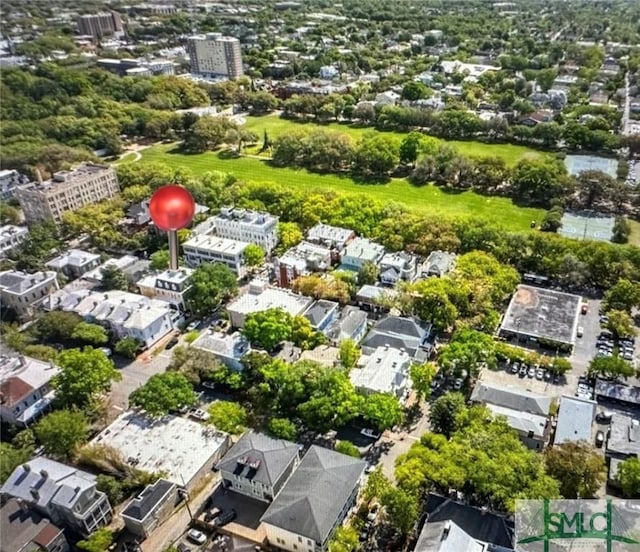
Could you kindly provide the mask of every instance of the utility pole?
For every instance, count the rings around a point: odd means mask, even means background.
[[[190,508],[189,500],[190,498],[189,493],[186,486],[183,475],[182,474],[180,475],[182,482],[183,486],[183,490],[182,491],[184,494],[185,500],[185,504],[190,518],[193,523],[194,519],[192,512]]]

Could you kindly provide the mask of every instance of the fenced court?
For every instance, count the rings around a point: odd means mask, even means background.
[[[610,241],[613,235],[613,230],[615,219],[611,217],[600,216],[582,213],[565,213],[562,219],[562,226],[558,233],[568,238],[604,241]]]
[[[567,155],[564,160],[566,168],[570,175],[576,176],[584,171],[595,170],[603,172],[616,179],[617,174],[618,160],[614,159],[585,155]]]

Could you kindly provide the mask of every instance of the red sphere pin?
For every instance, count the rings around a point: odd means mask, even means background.
[[[195,202],[189,191],[181,186],[173,184],[163,186],[156,191],[151,198],[149,205],[150,216],[157,227],[165,231],[177,230],[186,227],[191,221],[195,212]]]

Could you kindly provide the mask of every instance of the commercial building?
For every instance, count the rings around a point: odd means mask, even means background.
[[[107,444],[120,452],[129,463],[137,468],[150,472],[164,472],[165,479],[180,486],[193,487],[205,474],[209,473],[217,461],[224,455],[231,445],[231,441],[228,435],[217,430],[212,426],[206,426],[190,419],[169,415],[159,418],[152,418],[129,411],[122,414],[90,443],[95,444]]]
[[[213,226],[215,235],[223,238],[251,243],[258,245],[264,249],[269,255],[278,243],[278,217],[265,213],[236,208],[222,208],[217,216],[211,217],[209,224]]]
[[[76,210],[86,205],[96,203],[102,200],[111,198],[119,194],[119,185],[115,170],[111,167],[89,163],[85,163],[72,170],[56,172],[50,180],[34,182],[17,188],[16,193],[26,220],[29,224],[44,220],[51,219],[57,224],[62,223],[62,215],[67,212]]]
[[[188,38],[187,46],[191,67],[191,72],[206,77],[227,77],[232,80],[244,75],[240,41],[236,38],[224,36],[219,33],[209,33],[205,35],[195,35]]]
[[[165,301],[184,311],[186,308],[185,299],[185,295],[190,287],[190,279],[194,271],[189,268],[181,268],[178,270],[166,270],[158,274],[147,276],[137,282],[137,285],[141,294],[147,297]]]
[[[3,355],[0,359],[0,420],[8,424],[26,426],[33,422],[42,413],[48,409],[54,396],[50,383],[52,378],[59,373],[59,368],[51,362],[45,362],[21,355],[14,357]]]
[[[11,308],[20,319],[27,319],[32,316],[35,308],[41,302],[52,292],[58,289],[57,277],[55,272],[47,271],[38,272],[31,274],[13,270],[0,272],[0,303],[3,308]]]
[[[68,278],[73,279],[79,278],[89,271],[94,269],[101,264],[100,255],[76,249],[71,249],[66,252],[46,263],[47,267],[63,275]]]
[[[27,239],[29,233],[28,228],[12,225],[4,225],[0,227],[0,258],[4,257],[13,249],[18,246]]]
[[[20,500],[37,512],[48,518],[57,525],[68,527],[86,537],[111,521],[112,511],[107,496],[96,488],[96,476],[58,462],[42,457],[36,457],[17,467],[0,489],[2,495]]]
[[[146,487],[137,497],[133,499],[121,513],[126,528],[135,535],[144,539],[148,536],[171,515],[180,500],[178,493],[178,486],[174,483],[165,479],[159,479],[153,484]]]
[[[326,552],[329,541],[337,528],[341,526],[348,513],[355,504],[366,465],[363,461],[314,445],[309,449],[293,474],[288,480],[278,495],[261,518],[266,531],[267,539],[270,545],[290,552]]]
[[[560,400],[554,440],[554,444],[561,444],[567,442],[586,441],[591,443],[592,435],[592,426],[595,416],[597,402],[577,397],[562,396]]]
[[[0,535],[2,535],[2,542],[0,542],[0,551],[5,552],[69,552],[69,546],[62,530],[57,526],[34,511],[23,505],[14,499],[9,499],[0,509]]]
[[[123,27],[121,17],[117,12],[110,11],[108,12],[102,12],[95,14],[88,14],[79,16],[77,20],[78,31],[80,35],[89,36],[96,38],[101,38],[105,36],[118,36],[123,34]]]
[[[300,315],[314,302],[311,298],[296,294],[290,291],[269,287],[268,283],[260,280],[254,280],[249,285],[248,293],[242,295],[230,303],[227,308],[232,326],[238,328],[242,328],[247,316],[252,313],[265,311],[274,308],[280,308],[287,312],[292,316]]]
[[[183,243],[182,247],[186,261],[190,266],[195,267],[203,263],[222,263],[229,267],[240,278],[246,274],[247,269],[244,257],[244,253],[249,243],[247,242],[224,238],[214,235],[208,235],[194,235],[190,239]]]
[[[235,492],[266,502],[270,502],[275,498],[298,465],[299,461],[299,445],[280,439],[274,439],[265,435],[248,431],[239,440],[225,455],[218,464],[217,468],[220,472],[223,486]]]
[[[361,357],[357,366],[349,372],[349,378],[358,392],[364,395],[376,393],[389,393],[401,399],[409,389],[409,369],[412,361],[407,352],[386,346],[376,348],[373,354]]]
[[[508,339],[515,338],[522,342],[533,341],[544,345],[571,350],[575,341],[581,305],[581,300],[580,296],[527,285],[519,285],[511,300],[500,327],[500,334]]]

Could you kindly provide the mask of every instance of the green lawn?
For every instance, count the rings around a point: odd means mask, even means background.
[[[305,123],[281,118],[276,114],[257,117],[249,115],[246,119],[245,128],[253,131],[262,139],[265,129],[272,140],[284,132],[299,128],[324,128],[341,132],[357,138],[367,131],[372,132],[371,128],[336,123],[320,124],[309,122]],[[513,165],[524,157],[549,155],[524,146],[508,144],[490,144],[474,141],[448,141],[448,143],[457,148],[460,153],[467,156],[476,156],[480,157],[497,156],[504,158],[508,164]],[[400,140],[404,133],[390,131],[384,133],[397,136]]]
[[[629,238],[629,243],[636,246],[640,246],[640,222],[628,219],[630,225],[631,231]]]
[[[175,144],[153,146],[143,151],[141,162],[159,162],[167,164],[175,168],[184,167],[199,175],[208,171],[218,171],[234,174],[238,179],[248,182],[275,182],[298,190],[325,189],[357,193],[364,193],[373,198],[388,202],[393,201],[405,204],[414,210],[432,214],[455,215],[475,215],[502,222],[508,230],[527,230],[532,220],[541,221],[544,210],[518,207],[510,199],[482,196],[468,191],[460,193],[448,193],[432,185],[419,187],[412,186],[406,179],[393,179],[387,184],[361,184],[349,177],[331,174],[323,175],[301,170],[271,167],[264,161],[253,158],[236,158],[228,159],[224,154],[213,152],[187,155],[175,152]]]

